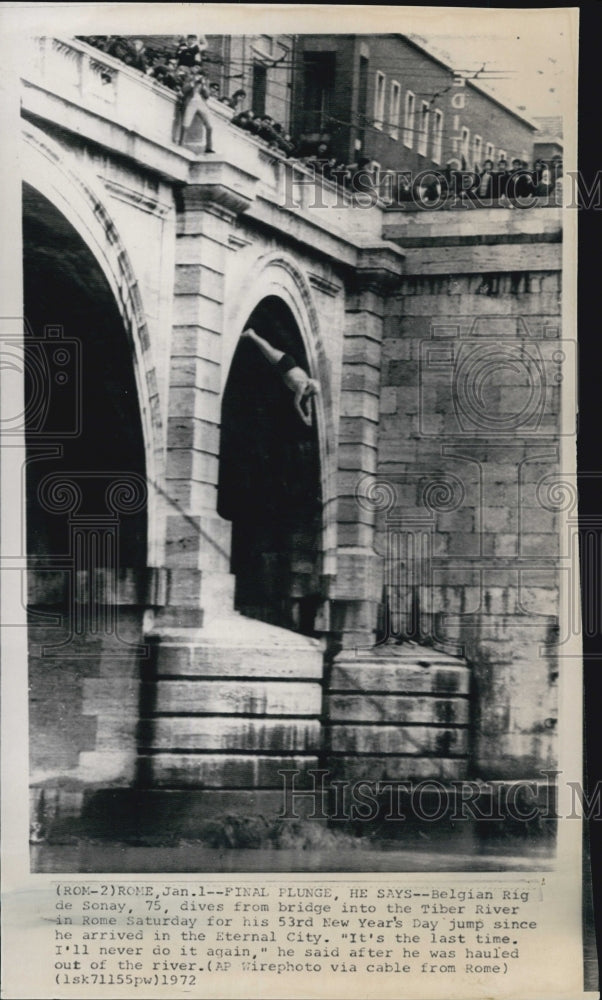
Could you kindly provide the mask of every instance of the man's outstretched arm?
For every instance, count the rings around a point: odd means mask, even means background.
[[[275,348],[263,338],[257,335],[255,331],[249,328],[242,333],[241,338],[246,338],[252,340],[259,348],[271,365],[276,365],[284,355],[284,352]]]

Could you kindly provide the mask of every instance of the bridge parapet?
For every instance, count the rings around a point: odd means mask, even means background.
[[[172,142],[172,137],[176,95],[140,72],[78,40],[68,38],[44,36],[34,39],[32,58],[24,60],[23,81],[35,84],[69,101],[84,104],[89,110],[110,118],[127,128],[166,143]]]
[[[178,98],[174,93],[144,74],[76,39],[52,36],[32,39],[32,51],[23,59],[23,113],[38,120],[45,120],[160,174],[166,179],[181,182],[190,181],[192,170],[198,183],[199,166],[217,159],[229,163],[257,179],[257,197],[305,219],[322,229],[344,236],[352,243],[381,236],[383,211],[364,196],[356,197],[342,187],[316,175],[300,161],[290,160],[252,136],[230,124],[233,112],[223,103],[210,99],[215,157],[179,145],[173,140]]]

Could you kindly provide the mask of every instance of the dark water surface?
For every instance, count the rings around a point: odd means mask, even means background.
[[[411,846],[400,849],[398,842],[368,847],[302,850],[290,849],[224,849],[212,848],[198,842],[184,842],[172,847],[140,846],[115,842],[81,840],[76,843],[63,845],[41,844],[31,846],[31,871],[39,873],[81,873],[176,872],[221,873],[244,872],[335,872],[512,871],[545,871],[554,869],[554,855],[549,846],[531,845],[525,853],[518,853],[516,843],[477,848],[473,846],[454,851]]]

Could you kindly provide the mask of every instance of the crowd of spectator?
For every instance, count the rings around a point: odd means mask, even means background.
[[[538,158],[532,165],[520,158],[514,158],[510,163],[502,156],[495,165],[489,158],[481,165],[476,164],[470,169],[463,158],[449,160],[444,170],[426,170],[414,177],[408,172],[397,172],[386,184],[386,179],[381,180],[381,192],[384,198],[399,204],[412,203],[427,207],[453,207],[459,203],[466,204],[495,205],[508,208],[527,206],[536,203],[538,199],[548,199],[554,191],[557,200],[561,189],[563,169],[562,156],[555,156],[549,162]]]
[[[143,40],[121,36],[85,36],[82,40],[114,58],[156,80],[181,96],[185,96],[199,70],[204,69],[208,61],[207,42],[204,36],[189,35],[180,40],[176,47],[169,49],[148,46]]]
[[[416,175],[402,169],[381,174],[376,165],[365,154],[352,163],[344,163],[331,151],[331,137],[325,134],[311,145],[296,141],[283,125],[267,114],[256,115],[247,106],[247,92],[242,88],[236,89],[231,96],[221,95],[219,83],[211,80],[211,64],[221,64],[221,59],[209,53],[205,36],[189,34],[169,49],[153,48],[142,40],[115,36],[87,36],[82,40],[152,78],[179,96],[174,135],[178,142],[184,142],[193,118],[198,114],[205,129],[205,152],[213,152],[211,114],[206,103],[209,98],[225,103],[234,113],[230,124],[252,135],[270,150],[301,163],[314,174],[355,194],[371,197],[395,206],[453,207],[457,204],[494,204],[507,208],[545,198],[561,188],[562,158],[557,156],[550,161],[536,160],[532,166],[518,157],[509,163],[503,156],[495,165],[491,158],[470,168],[463,157],[450,160],[443,170],[426,170]]]

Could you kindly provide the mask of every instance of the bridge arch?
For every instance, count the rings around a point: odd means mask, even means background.
[[[232,304],[226,317],[223,362],[223,392],[240,336],[253,313],[262,302],[272,297],[281,301],[289,310],[299,335],[306,358],[310,376],[320,383],[320,393],[315,399],[315,412],[319,459],[319,470],[321,494],[321,513],[320,552],[324,581],[336,576],[336,546],[337,542],[336,507],[337,496],[336,479],[336,444],[334,433],[337,422],[334,411],[333,388],[324,344],[319,315],[308,279],[298,261],[285,251],[279,249],[262,255],[241,282],[236,295],[230,296]]]
[[[142,431],[145,462],[145,473],[149,484],[147,513],[148,521],[147,563],[156,566],[161,561],[161,539],[159,535],[156,496],[152,484],[160,481],[164,450],[162,421],[160,414],[156,376],[150,350],[150,343],[144,307],[139,287],[128,253],[94,180],[87,175],[79,162],[71,167],[69,155],[51,138],[30,123],[22,123],[22,181],[40,195],[65,218],[77,235],[86,245],[107,282],[126,334],[133,370]]]

